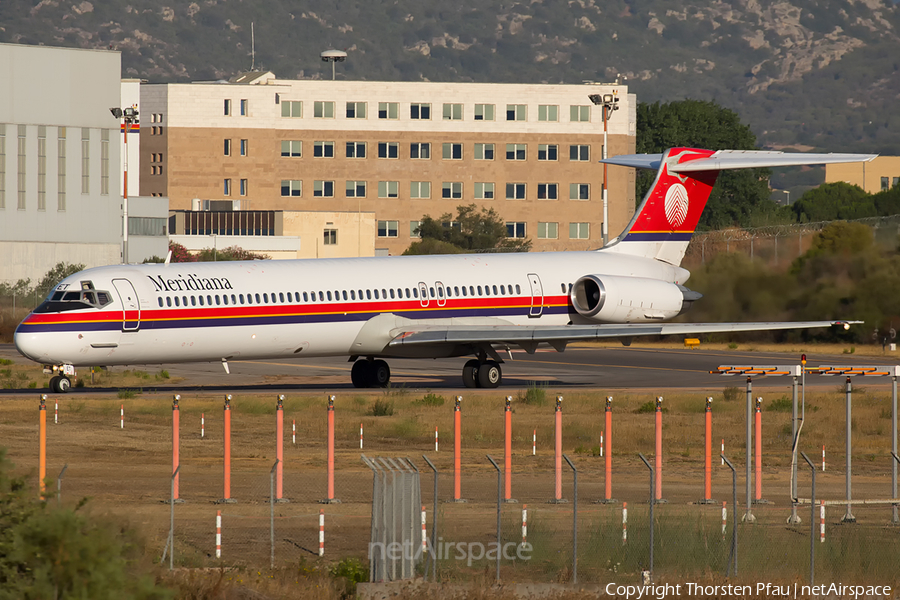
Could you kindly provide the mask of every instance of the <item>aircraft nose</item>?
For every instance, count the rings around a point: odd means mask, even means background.
[[[44,358],[48,356],[48,348],[41,338],[40,334],[22,331],[21,325],[16,331],[14,335],[14,341],[16,348],[20,354],[36,362],[44,362]]]

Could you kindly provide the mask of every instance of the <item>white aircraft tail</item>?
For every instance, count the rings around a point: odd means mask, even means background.
[[[624,155],[600,161],[610,164],[638,168],[658,169],[657,177],[632,220],[621,234],[603,248],[607,251],[651,258],[678,266],[681,262],[707,202],[719,172],[726,169],[792,166],[870,161],[878,155],[848,154],[818,154],[725,150],[714,152],[709,150],[685,148],[672,148],[662,154]]]

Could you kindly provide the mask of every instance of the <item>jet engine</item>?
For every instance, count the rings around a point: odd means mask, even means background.
[[[593,274],[580,277],[571,288],[570,299],[575,310],[580,316],[591,322],[615,323],[652,322],[670,319],[686,311],[694,301],[703,296],[678,284],[654,279]]]

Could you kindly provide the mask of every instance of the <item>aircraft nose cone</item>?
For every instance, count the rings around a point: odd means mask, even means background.
[[[14,341],[16,348],[20,354],[36,362],[42,362],[44,358],[48,355],[48,351],[39,334],[22,331],[21,325],[16,331],[14,335]]]

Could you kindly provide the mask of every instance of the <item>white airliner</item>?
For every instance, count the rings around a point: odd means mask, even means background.
[[[828,154],[789,154],[761,151],[717,151],[677,148],[660,155],[627,155],[606,160],[610,164],[659,170],[653,186],[625,231],[600,250],[577,252],[492,254],[131,265],[91,268],[64,279],[17,328],[14,342],[22,355],[53,369],[52,390],[66,392],[75,367],[221,361],[227,373],[229,360],[347,356],[354,362],[350,378],[356,387],[386,386],[391,379],[387,358],[475,356],[461,370],[465,387],[497,387],[501,382],[501,352],[517,346],[530,353],[544,343],[562,352],[570,341],[619,338],[627,345],[634,336],[826,327],[847,321],[752,323],[666,323],[702,296],[684,287],[690,273],[679,266],[720,170],[867,161],[876,155]]]

